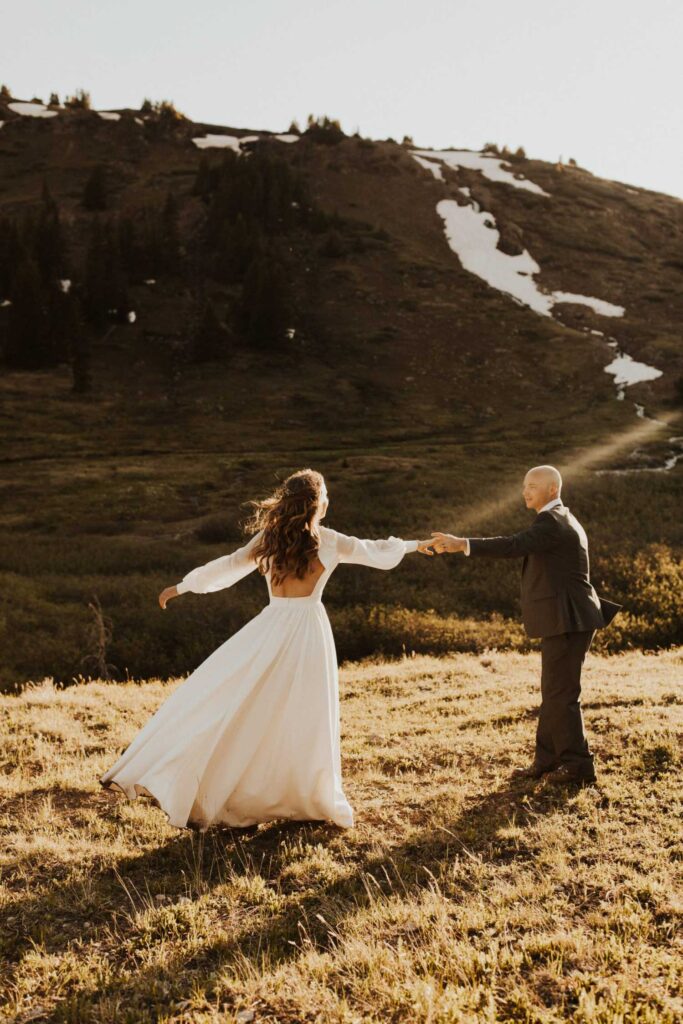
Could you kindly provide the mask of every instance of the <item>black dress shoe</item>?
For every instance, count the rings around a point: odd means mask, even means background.
[[[535,763],[533,763],[527,767],[523,767],[514,769],[511,774],[513,779],[540,779],[544,774],[548,773],[551,769],[542,767]]]
[[[559,767],[547,773],[546,777],[549,782],[562,784],[587,785],[594,784],[597,780],[594,772],[588,773],[578,771],[567,765],[560,765]]]

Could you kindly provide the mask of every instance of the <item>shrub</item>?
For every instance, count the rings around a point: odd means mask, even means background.
[[[455,615],[441,615],[433,610],[421,611],[395,606],[377,605],[370,607],[357,605],[348,607],[329,609],[339,656],[344,659],[357,659],[380,653],[387,656],[399,656],[413,652],[440,655],[458,651],[480,652],[494,647],[502,649],[527,649],[529,643],[520,624],[494,613],[489,619],[462,618]]]
[[[79,88],[74,95],[66,98],[64,103],[65,107],[73,109],[80,109],[91,110],[91,98],[89,92]]]
[[[650,544],[634,555],[623,554],[613,556],[608,563],[610,585],[609,591],[624,607],[604,635],[599,631],[596,637],[596,650],[617,650],[629,645],[648,649],[683,644],[683,561],[666,545]]]
[[[338,144],[345,136],[338,119],[331,119],[326,115],[315,118],[312,114],[308,114],[307,127],[305,134],[315,141],[327,144]]]

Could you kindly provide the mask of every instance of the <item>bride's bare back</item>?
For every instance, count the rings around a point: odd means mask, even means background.
[[[272,595],[278,597],[306,597],[312,594],[318,581],[324,572],[325,567],[317,556],[309,563],[309,573],[302,579],[290,574],[276,586],[271,585]]]

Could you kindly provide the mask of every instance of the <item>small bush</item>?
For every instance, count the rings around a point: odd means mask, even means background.
[[[331,119],[326,115],[316,118],[310,113],[307,120],[307,128],[304,134],[314,141],[326,144],[338,144],[345,136],[338,119]]]
[[[329,610],[339,658],[352,660],[379,654],[396,657],[413,652],[440,655],[456,652],[481,652],[492,648],[521,650],[530,648],[521,624],[496,614],[487,619],[460,618],[454,615],[443,616],[433,610],[419,611],[396,606],[377,605],[370,607],[358,605]]]
[[[90,93],[80,88],[73,96],[70,96],[65,99],[64,106],[73,109],[80,109],[91,110],[91,100]]]

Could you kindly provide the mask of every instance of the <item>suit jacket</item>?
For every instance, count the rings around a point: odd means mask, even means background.
[[[531,527],[510,536],[483,538],[470,538],[470,557],[523,558],[521,585],[521,600],[523,624],[528,635],[533,638],[555,635],[561,633],[594,630],[608,625],[620,609],[620,605],[599,598],[590,581],[588,543],[584,529],[566,506],[559,505],[537,515]]]

